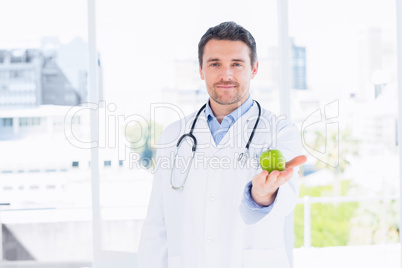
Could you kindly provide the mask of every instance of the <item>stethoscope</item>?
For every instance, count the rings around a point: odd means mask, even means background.
[[[199,110],[196,115],[193,122],[189,133],[182,135],[179,139],[176,146],[176,150],[171,171],[170,181],[170,185],[172,189],[177,190],[183,189],[186,182],[191,165],[192,161],[194,157],[197,145],[197,141],[196,137],[192,134],[197,121],[199,114],[205,109],[206,105],[205,103]],[[184,178],[183,183],[179,186],[174,186],[173,181],[173,173],[176,162],[177,155],[182,141],[185,137],[189,137],[192,141],[192,154],[191,159]],[[261,109],[260,105],[257,101],[253,100],[257,105],[259,109],[258,116],[250,136],[245,148],[244,152],[239,155],[238,160],[242,166],[246,163],[249,157],[249,147],[252,141],[254,134],[259,122],[261,113]]]

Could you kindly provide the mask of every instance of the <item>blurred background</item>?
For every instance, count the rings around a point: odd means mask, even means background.
[[[82,0],[2,0],[0,4],[0,109],[0,220],[1,229],[0,267],[94,267],[121,267],[134,262],[153,179],[155,144],[163,130],[168,124],[196,110],[208,100],[206,88],[198,73],[197,43],[207,29],[224,21],[234,21],[248,29],[256,40],[260,70],[251,85],[251,96],[259,101],[264,108],[280,114],[279,62],[278,1],[263,0],[237,1],[187,1],[181,0],[161,1],[97,0],[95,9],[89,10],[87,2]],[[399,223],[398,110],[396,36],[396,8],[394,0],[342,0],[336,1],[288,0],[289,45],[286,49],[290,56],[290,120],[298,125],[308,162],[301,167],[300,198],[294,213],[294,236],[293,267],[400,267]],[[100,102],[91,102],[89,80],[88,11],[96,15],[97,94]],[[95,141],[91,138],[90,111],[96,111],[98,118],[97,155],[99,159],[96,175],[91,168],[91,149]],[[92,196],[94,175],[99,189],[99,204],[93,205]]]

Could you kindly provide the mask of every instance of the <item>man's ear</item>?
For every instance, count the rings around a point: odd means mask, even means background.
[[[202,68],[199,64],[199,71],[200,77],[203,81],[205,79],[202,71]]]
[[[252,74],[251,79],[253,79],[256,75],[258,71],[259,63],[257,60],[252,68]]]

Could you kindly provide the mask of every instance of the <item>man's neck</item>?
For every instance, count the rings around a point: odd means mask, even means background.
[[[210,100],[210,106],[213,113],[219,123],[221,123],[224,117],[228,115],[234,111],[239,107],[248,99],[249,95],[248,95],[244,97],[244,98],[237,102],[232,104],[226,105],[220,104],[211,99]]]

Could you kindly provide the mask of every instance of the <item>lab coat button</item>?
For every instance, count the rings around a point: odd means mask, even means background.
[[[208,242],[211,242],[209,243],[214,242],[215,238],[212,236],[208,236]]]
[[[212,201],[215,201],[216,199],[216,195],[212,194],[210,197],[211,202]]]

